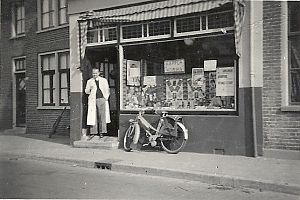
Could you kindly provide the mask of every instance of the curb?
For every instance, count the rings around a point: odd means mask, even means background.
[[[222,185],[231,187],[236,188],[247,188],[256,189],[260,191],[268,191],[284,193],[294,195],[300,195],[300,185],[288,184],[282,184],[268,181],[258,180],[252,180],[240,177],[232,177],[224,175],[220,175],[204,173],[195,173],[183,171],[178,171],[167,169],[163,169],[139,166],[130,165],[118,164],[118,160],[102,160],[95,162],[96,161],[79,160],[63,158],[45,157],[47,156],[34,155],[22,154],[24,155],[9,154],[5,154],[9,156],[13,156],[17,158],[22,158],[42,161],[58,163],[65,164],[69,164],[89,168],[95,168],[117,172],[129,173],[136,174],[154,176],[159,176],[163,177],[181,179],[193,181],[198,181],[204,183],[218,185]]]

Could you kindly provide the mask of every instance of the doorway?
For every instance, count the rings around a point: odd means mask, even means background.
[[[98,68],[102,77],[106,78],[109,84],[110,90],[109,105],[110,109],[110,113],[111,123],[107,124],[107,135],[113,137],[117,137],[119,128],[119,109],[120,111],[119,102],[119,74],[118,59],[117,55],[118,55],[116,47],[100,47],[92,49],[88,49],[86,53],[89,65],[87,68],[88,78],[92,77],[91,76],[92,68]]]
[[[16,92],[16,126],[19,127],[25,127],[26,125],[26,91],[25,76],[25,72],[20,72],[22,73],[16,73],[15,75],[16,83],[15,87],[16,86],[15,90]]]

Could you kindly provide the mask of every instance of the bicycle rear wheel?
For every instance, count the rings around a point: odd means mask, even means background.
[[[133,140],[135,133],[135,126],[131,124],[127,130],[126,131],[124,138],[124,150],[129,152],[130,151],[132,150],[131,145],[131,144],[133,141]]]
[[[182,150],[185,147],[187,140],[185,137],[185,132],[186,130],[183,124],[179,122],[176,122],[177,128],[177,136],[170,135],[172,134],[166,135],[166,134],[162,136],[161,141],[162,148],[168,153],[173,154],[175,154]]]

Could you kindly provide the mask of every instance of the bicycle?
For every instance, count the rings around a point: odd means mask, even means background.
[[[138,114],[136,115],[135,119],[129,119],[130,127],[126,130],[124,140],[124,150],[129,152],[133,149],[131,147],[132,143],[136,145],[139,141],[141,132],[139,127],[142,127],[145,132],[145,141],[142,142],[142,144],[150,145],[154,147],[160,144],[164,151],[171,154],[175,154],[181,151],[185,146],[188,139],[188,131],[184,125],[182,117],[177,115],[169,115],[167,111],[160,112],[154,109],[155,113],[156,114],[161,116],[157,124],[157,128],[155,128],[144,118],[144,114],[147,109],[140,109]]]

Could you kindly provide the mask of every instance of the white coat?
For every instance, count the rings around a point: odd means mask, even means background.
[[[89,95],[88,100],[88,106],[87,121],[87,125],[96,125],[97,121],[97,117],[96,98],[97,86],[94,78],[92,78],[87,81],[87,82],[85,90],[85,93]],[[105,103],[106,109],[106,123],[110,123],[111,122],[110,117],[110,113],[108,100],[110,93],[108,82],[105,78],[99,77],[98,77],[95,79],[99,81],[99,87],[106,101]]]

